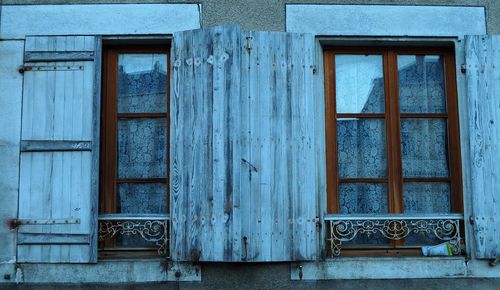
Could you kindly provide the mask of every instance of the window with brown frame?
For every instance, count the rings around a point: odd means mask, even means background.
[[[452,47],[377,47],[373,48],[345,47],[327,47],[324,52],[325,81],[327,181],[327,210],[329,214],[417,214],[462,213],[462,194],[458,114],[456,90],[454,53]],[[350,243],[351,248],[383,248],[408,247],[424,242],[418,238],[408,238],[403,241],[389,241],[383,237],[358,237]]]
[[[112,251],[152,251],[158,248],[153,232],[148,226],[157,226],[154,220],[144,223],[138,223],[150,217],[167,216],[169,209],[168,155],[169,89],[168,71],[169,65],[169,47],[164,45],[154,46],[108,46],[103,49],[103,92],[101,138],[101,180],[100,215],[133,216],[136,222],[122,221],[120,231],[115,224],[106,225],[108,231],[113,231],[111,239],[102,242],[99,248]],[[135,232],[126,230],[127,227],[137,227]],[[159,230],[158,235],[165,234]]]

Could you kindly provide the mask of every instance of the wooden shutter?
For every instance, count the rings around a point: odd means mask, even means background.
[[[172,49],[171,114],[171,210],[172,218],[171,255],[173,260],[228,261],[282,261],[315,259],[318,253],[318,232],[316,226],[318,211],[318,196],[316,183],[314,134],[324,132],[315,132],[313,80],[314,37],[310,35],[274,32],[241,32],[237,25],[175,33]]]
[[[477,258],[483,258],[487,259],[500,257],[500,168],[498,164],[500,157],[500,36],[466,36],[466,69],[468,122],[470,134],[470,140],[472,204],[472,218],[475,242],[475,249]]]
[[[97,224],[99,128],[100,58],[100,42],[98,38],[90,36],[67,36],[63,37],[26,37],[25,49],[22,121],[20,175],[18,246],[18,262],[73,263],[97,262]]]

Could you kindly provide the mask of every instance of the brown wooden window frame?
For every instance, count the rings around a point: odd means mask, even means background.
[[[397,46],[367,47],[337,46],[324,48],[325,105],[326,133],[327,214],[339,214],[340,209],[339,200],[339,186],[341,182],[367,182],[372,183],[387,182],[388,213],[395,214],[403,213],[403,182],[435,182],[444,181],[450,183],[450,189],[451,213],[463,213],[463,201],[458,108],[458,101],[456,87],[456,76],[454,47],[403,47]],[[338,159],[336,123],[338,118],[384,118],[386,124],[387,178],[359,178],[341,179],[338,175]],[[362,55],[375,54],[383,56],[383,71],[385,91],[385,112],[380,114],[340,114],[336,112],[335,54],[358,54]],[[411,118],[438,118],[447,119],[448,156],[450,172],[449,178],[402,178],[402,171],[400,123],[401,118]],[[398,74],[397,55],[441,55],[444,60],[444,71],[446,94],[447,113],[400,113],[399,102]]]
[[[99,210],[100,214],[116,214],[116,204],[117,184],[124,183],[165,183],[167,188],[166,193],[166,212],[170,213],[169,192],[169,184],[168,171],[166,178],[133,178],[121,179],[117,177],[117,147],[118,143],[117,136],[117,125],[119,119],[145,118],[165,118],[166,122],[167,134],[166,138],[167,150],[166,162],[168,169],[169,159],[169,142],[170,128],[169,124],[170,76],[170,45],[166,44],[144,44],[140,45],[132,44],[125,44],[121,45],[111,45],[103,46],[103,68],[102,91],[101,118],[101,146]],[[127,53],[138,54],[149,54],[153,53],[166,54],[167,60],[167,72],[166,113],[118,113],[118,55]],[[114,239],[108,241],[104,241],[100,247],[105,250],[112,249],[115,243]],[[128,252],[127,256],[130,256],[132,252]]]

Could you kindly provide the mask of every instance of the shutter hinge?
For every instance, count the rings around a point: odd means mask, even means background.
[[[465,64],[461,64],[461,72],[462,74],[466,74],[466,68]]]
[[[250,53],[253,47],[253,37],[249,36],[247,37],[246,38],[247,42],[247,46],[246,48],[248,52],[249,53]]]
[[[474,222],[474,218],[471,214],[471,216],[469,216],[469,223],[472,225],[474,225],[475,221]]]
[[[18,72],[22,74],[26,71],[30,71],[34,68],[32,66],[28,66],[22,65],[18,68]]]

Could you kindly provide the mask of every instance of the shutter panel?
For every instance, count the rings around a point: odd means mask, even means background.
[[[62,37],[26,37],[25,49],[20,172],[18,249],[18,262],[65,263],[85,263],[97,261],[97,228],[99,127],[100,61],[100,39],[92,36],[66,36]]]
[[[477,258],[483,258],[487,259],[500,257],[500,204],[499,200],[500,186],[500,168],[497,163],[500,158],[500,36],[466,36],[466,67],[468,124],[470,132],[470,140],[472,204],[473,222],[476,254]]]
[[[316,259],[319,234],[316,229],[318,199],[315,167],[313,77],[314,37],[310,35],[274,32],[241,32],[236,25],[175,33],[172,49],[171,124],[171,208],[172,220],[171,255],[173,260],[228,261],[283,261]]]

